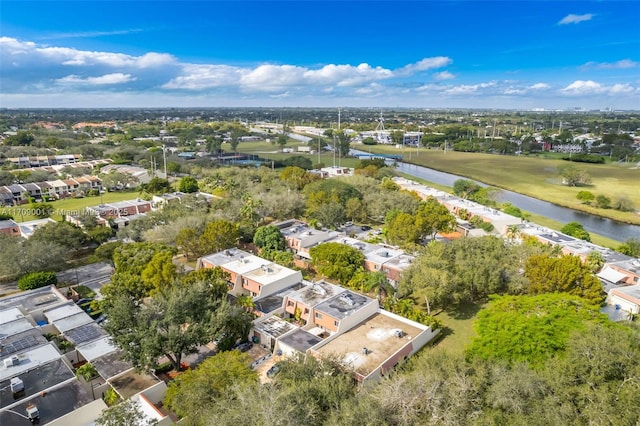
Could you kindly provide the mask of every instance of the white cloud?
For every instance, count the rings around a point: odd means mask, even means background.
[[[182,75],[175,77],[163,85],[162,88],[169,89],[202,90],[227,86],[236,85],[243,73],[242,69],[235,67],[224,65],[208,65],[186,64],[182,66]]]
[[[75,84],[98,85],[106,85],[121,84],[137,80],[129,74],[117,73],[113,73],[97,77],[92,77],[82,78],[76,75],[70,75],[56,80],[57,83],[66,84]]]
[[[456,76],[448,71],[444,71],[436,73],[433,74],[433,78],[437,81],[441,81],[454,79],[457,77]]]
[[[135,56],[119,53],[80,50],[66,47],[52,47],[36,44],[32,42],[24,42],[10,37],[0,37],[0,46],[3,58],[12,59],[26,59],[30,62],[36,62],[72,66],[82,66],[101,65],[113,68],[123,67],[144,68],[162,66],[175,62],[175,58],[171,55],[151,52],[141,56]]]
[[[559,25],[572,24],[577,24],[579,23],[588,21],[592,19],[595,15],[593,14],[584,14],[582,15],[570,14],[566,16],[563,19],[558,22]]]
[[[550,88],[550,85],[549,85],[545,83],[536,83],[530,86],[529,85],[529,89],[534,90],[545,90]]]
[[[466,84],[451,87],[445,90],[445,93],[452,95],[457,95],[474,94],[483,89],[491,88],[496,86],[498,82],[492,81],[490,82],[482,83],[471,85],[464,85]]]
[[[634,68],[640,65],[640,63],[634,61],[629,59],[624,59],[615,62],[609,63],[601,62],[603,63],[593,62],[588,62],[580,67],[581,70],[596,69],[627,69]]]
[[[61,33],[56,33],[45,36],[41,38],[45,40],[50,39],[80,38],[89,38],[106,36],[119,35],[124,35],[132,33],[141,32],[141,29],[129,29],[127,30],[98,31],[71,32]]]
[[[439,56],[437,57],[425,58],[415,63],[407,65],[396,70],[394,73],[399,76],[405,76],[412,75],[418,72],[427,71],[433,69],[441,68],[445,66],[450,65],[453,61],[450,57]]]
[[[629,84],[616,84],[609,86],[603,85],[597,82],[590,80],[585,81],[581,80],[577,80],[560,90],[560,93],[570,96],[602,95],[612,95],[631,94],[638,92],[638,88],[635,88]]]

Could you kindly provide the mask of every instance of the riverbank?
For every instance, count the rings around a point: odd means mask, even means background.
[[[527,157],[457,152],[422,148],[418,151],[414,148],[399,149],[392,146],[377,145],[357,147],[373,153],[402,155],[405,163],[423,166],[428,168],[469,178],[503,189],[511,191],[579,211],[629,224],[640,225],[640,214],[607,209],[600,209],[582,204],[575,196],[580,190],[587,190],[597,195],[601,194],[613,199],[619,196],[626,196],[633,202],[636,208],[640,207],[640,191],[637,186],[640,181],[640,169],[632,168],[631,165],[571,163],[560,160]],[[585,187],[569,187],[561,184],[562,179],[558,172],[558,166],[573,164],[578,168],[586,170],[592,179],[592,185]]]
[[[531,212],[525,212],[530,215],[529,219],[531,222],[560,232],[561,229],[565,224],[548,218],[544,216],[530,213]],[[613,239],[591,232],[590,231],[591,241],[595,244],[604,247],[615,249],[622,243]],[[408,179],[421,183],[430,187],[450,193],[452,193],[452,188],[431,182],[406,173],[399,173],[399,175]]]

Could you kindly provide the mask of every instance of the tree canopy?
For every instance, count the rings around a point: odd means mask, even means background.
[[[593,275],[588,265],[584,264],[579,257],[571,256],[552,257],[548,255],[533,255],[525,261],[524,275],[529,281],[524,290],[530,294],[555,293],[567,293],[582,297],[594,304],[600,304],[604,298],[604,293],[599,279]]]
[[[180,367],[183,355],[197,353],[198,347],[221,337],[229,337],[235,344],[235,338],[241,338],[247,333],[252,317],[244,310],[230,307],[226,299],[226,281],[209,282],[199,281],[189,286],[175,285],[141,303],[136,301],[125,293],[110,294],[105,300],[104,309],[110,320],[104,327],[112,336],[116,344],[122,348],[126,358],[139,368],[146,369],[156,368],[159,357],[166,356],[177,371]]]
[[[363,268],[364,255],[357,249],[347,245],[333,242],[316,245],[310,249],[313,265],[319,273],[329,278],[337,280],[341,283],[347,284],[357,271]]]
[[[599,311],[599,307],[580,297],[560,293],[531,296],[494,296],[488,307],[480,311],[476,324],[477,336],[468,353],[486,359],[499,359],[511,362],[526,361],[535,366],[540,366],[555,353],[564,351],[571,331],[584,330],[587,322],[604,323],[607,319]]]

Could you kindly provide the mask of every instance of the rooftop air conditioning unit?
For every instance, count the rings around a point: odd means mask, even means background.
[[[27,416],[29,420],[33,423],[34,423],[39,420],[39,412],[37,406],[34,404],[28,404],[26,408]]]
[[[402,338],[404,336],[404,332],[400,329],[397,329],[393,331],[394,336],[400,338]]]
[[[20,378],[16,377],[10,380],[10,387],[12,392],[14,393],[18,393],[25,390],[24,383]]]
[[[14,355],[14,356],[11,357],[4,360],[4,364],[5,368],[8,368],[17,365],[19,365],[20,362],[18,357]]]

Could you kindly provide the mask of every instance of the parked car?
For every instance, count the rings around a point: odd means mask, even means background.
[[[280,371],[281,370],[281,366],[280,365],[276,363],[266,372],[267,377],[271,378],[277,375]]]
[[[89,303],[94,299],[90,298],[82,298],[75,302],[75,304],[80,306],[81,305],[85,305],[83,304]]]
[[[237,349],[241,352],[246,352],[249,350],[253,347],[253,343],[251,342],[244,342],[246,343],[241,343],[236,345],[233,349]]]
[[[368,231],[372,229],[370,226],[364,225],[365,226],[361,226],[360,229],[363,231]]]

